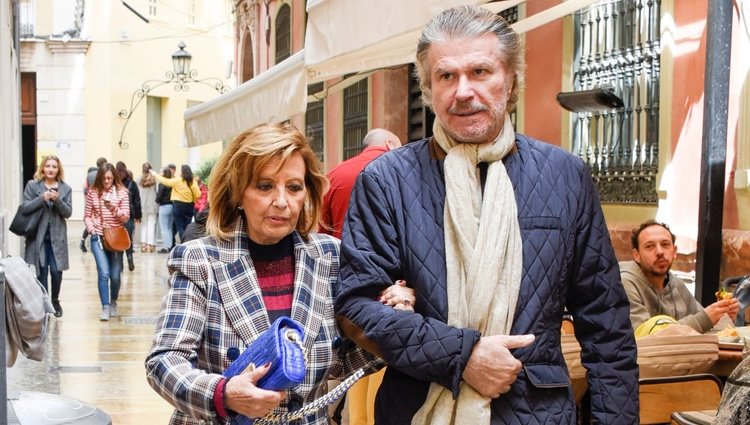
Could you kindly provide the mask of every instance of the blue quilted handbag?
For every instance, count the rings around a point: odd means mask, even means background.
[[[249,345],[237,359],[233,361],[224,373],[225,377],[231,377],[241,373],[249,367],[261,366],[270,362],[271,366],[266,375],[257,382],[256,386],[264,389],[278,391],[292,388],[303,382],[306,374],[306,361],[303,343],[304,333],[301,324],[288,317],[280,317],[254,341]],[[255,421],[243,415],[237,415],[230,421],[234,425],[252,425]]]
[[[243,353],[234,361],[230,365],[224,373],[225,377],[231,377],[243,372],[246,368],[257,365],[261,366],[271,361],[271,366],[267,374],[255,384],[261,388],[276,391],[290,389],[303,382],[306,374],[306,355],[303,344],[304,333],[301,324],[288,317],[280,317],[273,324],[245,349]],[[255,420],[242,415],[234,416],[231,421],[231,425],[250,425],[285,424],[321,410],[338,399],[359,379],[364,375],[363,369],[359,369],[333,390],[297,411],[278,414],[270,414],[261,419]]]
[[[270,362],[271,366],[267,374],[257,382],[257,386],[264,389],[278,391],[292,388],[303,382],[306,374],[306,360],[303,345],[304,332],[301,325],[289,317],[279,317],[273,324],[245,349],[241,355],[229,365],[223,376],[230,377],[241,373],[252,364],[259,367]]]

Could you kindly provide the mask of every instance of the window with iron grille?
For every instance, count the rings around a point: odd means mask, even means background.
[[[287,4],[283,4],[280,8],[276,17],[275,26],[275,47],[276,51],[275,58],[276,63],[279,63],[291,55],[291,34],[290,30],[291,26],[290,17],[290,6]]]
[[[660,58],[660,0],[616,0],[597,4],[575,15],[574,91],[580,91],[601,88],[611,90],[621,98],[624,106],[620,108],[574,113],[573,118],[572,150],[584,160],[590,168],[602,201],[612,203],[657,204],[656,178],[658,171],[659,94]]]
[[[344,89],[343,94],[343,160],[348,159],[359,154],[362,148],[362,141],[368,130],[368,79],[364,79]]]
[[[319,100],[314,102],[308,102],[305,117],[305,121],[306,135],[310,143],[313,150],[316,154],[322,163],[324,159],[324,100]],[[324,88],[323,82],[314,84],[308,86],[308,96],[322,91]]]

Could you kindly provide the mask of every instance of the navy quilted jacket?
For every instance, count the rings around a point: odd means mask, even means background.
[[[575,409],[570,383],[560,347],[561,321],[565,306],[574,317],[576,334],[582,346],[582,363],[588,368],[593,424],[633,424],[638,422],[638,374],[635,343],[629,319],[629,305],[619,277],[619,271],[595,188],[586,166],[577,158],[556,147],[517,134],[516,149],[503,160],[515,191],[523,243],[523,274],[512,334],[536,334],[534,344],[513,352],[524,366],[510,392],[492,401],[492,424],[575,424]],[[480,332],[447,326],[446,274],[443,223],[444,192],[443,163],[444,154],[432,141],[424,140],[385,154],[371,163],[359,176],[351,199],[343,234],[340,280],[342,288],[334,306],[342,328],[366,348],[382,357],[390,364],[376,399],[376,424],[409,424],[425,398],[430,382],[436,382],[458,394],[462,383],[461,375]],[[375,301],[378,293],[397,279],[405,279],[417,292],[416,314],[394,310]]]

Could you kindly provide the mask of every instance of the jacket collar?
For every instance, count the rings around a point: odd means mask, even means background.
[[[245,344],[252,342],[264,331],[270,328],[270,322],[264,304],[256,272],[248,248],[248,238],[245,229],[244,219],[239,219],[228,240],[217,241],[219,258],[212,258],[212,266],[223,305],[232,327],[242,339]],[[321,255],[314,243],[304,241],[296,231],[293,233],[294,267],[294,286],[291,317],[303,325],[305,333],[305,345],[310,349],[319,332],[326,308],[326,304],[331,298],[329,279],[332,262],[331,254]]]

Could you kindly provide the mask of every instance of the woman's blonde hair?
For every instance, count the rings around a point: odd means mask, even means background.
[[[305,183],[307,196],[297,223],[296,229],[304,239],[317,228],[322,216],[323,196],[328,187],[328,181],[321,169],[320,162],[311,148],[307,139],[300,131],[290,124],[282,123],[264,123],[246,131],[236,137],[224,151],[214,166],[209,186],[209,215],[206,226],[207,232],[211,235],[220,239],[228,239],[236,221],[240,218],[242,213],[240,209],[245,189],[256,181],[262,169],[273,159],[280,158],[279,169],[295,153],[299,153],[305,162]]]
[[[55,179],[59,182],[64,180],[64,170],[62,164],[60,160],[57,156],[53,155],[47,155],[42,158],[34,175],[34,179],[38,181],[44,181],[44,168],[48,160],[56,160],[58,167],[58,173]]]

